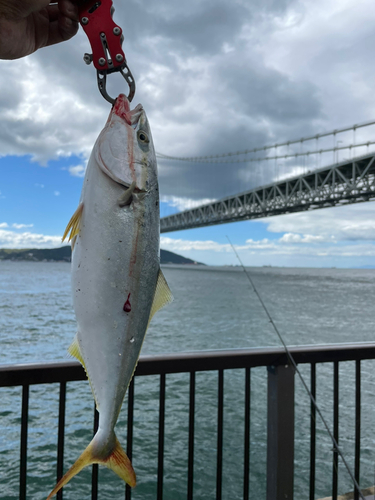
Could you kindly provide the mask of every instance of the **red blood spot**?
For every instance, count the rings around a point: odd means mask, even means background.
[[[131,124],[131,115],[130,104],[127,98],[124,94],[120,94],[116,100],[112,110],[112,114],[113,113],[117,115],[121,118],[125,120],[130,126]]]
[[[126,312],[130,312],[131,310],[131,305],[129,299],[129,298],[131,294],[129,292],[128,297],[124,305],[123,310]]]

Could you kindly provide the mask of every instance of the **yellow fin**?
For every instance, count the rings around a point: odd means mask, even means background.
[[[74,237],[79,234],[80,230],[80,226],[83,208],[83,204],[82,201],[68,223],[63,236],[62,238],[62,242],[64,241],[69,233],[70,231],[69,240],[67,241],[71,241],[74,238],[73,242],[72,243],[72,247],[74,247],[75,238]]]
[[[96,434],[93,439],[75,463],[60,480],[46,499],[49,500],[78,473],[86,466],[96,463],[105,465],[112,470],[122,479],[132,487],[136,486],[136,477],[131,462],[125,453],[116,437],[114,435],[114,446],[111,452],[104,457],[102,456],[107,446],[103,447],[98,443],[97,434]]]
[[[90,378],[81,352],[78,340],[77,334],[76,334],[71,345],[69,346],[68,351],[69,354],[74,357],[80,362],[84,369],[92,391],[98,411],[99,411],[99,407],[95,390]]]
[[[77,359],[82,365],[85,369],[86,372],[86,369],[85,364],[81,353],[77,336],[77,334],[76,334],[72,343],[69,347],[68,350],[69,354]]]
[[[132,487],[136,487],[136,476],[134,470],[130,461],[116,437],[115,447],[114,449],[107,459],[101,462],[116,473],[123,480]]]
[[[150,313],[148,324],[149,324],[152,318],[156,312],[166,305],[173,301],[173,296],[166,280],[160,268],[159,272],[153,301]]]

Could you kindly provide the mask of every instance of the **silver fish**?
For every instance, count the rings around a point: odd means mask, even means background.
[[[122,93],[117,99],[106,124],[95,144],[86,171],[79,206],[68,224],[63,239],[69,234],[72,241],[72,287],[74,308],[77,321],[77,334],[68,351],[81,362],[86,371],[99,413],[99,428],[92,441],[75,463],[54,488],[47,500],[51,498],[75,475],[84,467],[93,463],[102,463],[113,470],[132,487],[136,485],[136,477],[131,464],[116,437],[114,430],[125,394],[135,370],[148,325],[154,313],[173,299],[165,279],[160,269],[159,256],[159,200],[156,157],[147,117],[141,105],[131,110],[127,99]]]

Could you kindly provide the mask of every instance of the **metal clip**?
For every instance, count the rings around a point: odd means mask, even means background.
[[[106,79],[108,72],[104,71],[102,72],[98,70],[97,73],[97,79],[99,91],[106,100],[114,106],[115,100],[108,95],[106,88]],[[129,102],[131,102],[134,96],[135,92],[135,84],[134,79],[127,65],[126,65],[120,70],[119,70],[122,75],[127,82],[129,86],[129,93],[127,97]]]
[[[85,54],[84,61],[89,65],[92,61],[97,71],[97,78],[99,90],[104,98],[112,104],[116,101],[110,97],[106,90],[106,75],[115,72],[120,72],[128,84],[129,88],[128,100],[131,101],[135,93],[135,81],[127,65],[125,55],[122,49],[123,36],[121,28],[115,24],[112,18],[113,10],[112,0],[83,0],[79,7],[79,13],[81,25],[89,39],[93,54]]]

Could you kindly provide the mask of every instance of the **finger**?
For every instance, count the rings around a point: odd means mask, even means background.
[[[57,4],[53,5],[54,4],[50,4],[47,8],[48,18],[50,22],[52,22],[57,21],[60,15],[60,11]]]
[[[59,9],[62,14],[68,18],[69,18],[74,21],[79,21],[79,16],[78,5],[70,0],[59,0],[58,5]]]
[[[50,4],[47,8],[48,15],[51,22],[55,21],[62,15],[74,21],[79,21],[78,6],[74,4],[69,0],[65,0],[57,4]]]
[[[74,36],[78,32],[79,23],[65,16],[60,15],[58,20],[50,23],[48,40],[46,45],[48,46],[62,42],[68,40]]]

